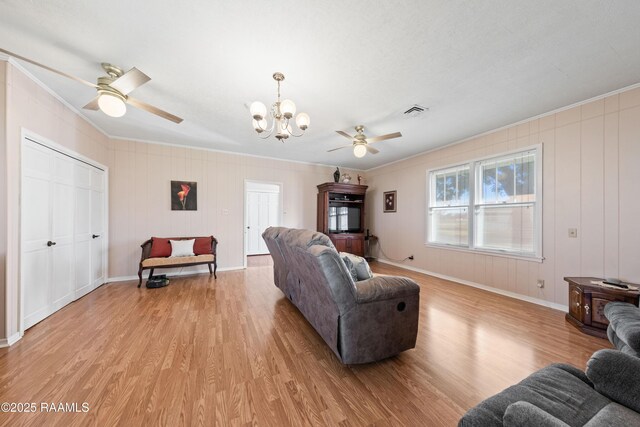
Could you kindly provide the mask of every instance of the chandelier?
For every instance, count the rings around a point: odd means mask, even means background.
[[[270,113],[271,121],[270,126],[267,120],[267,109],[265,105],[258,101],[253,102],[250,107],[250,112],[253,119],[253,127],[258,134],[266,132],[265,136],[261,136],[262,139],[267,139],[275,130],[275,137],[282,142],[290,136],[298,137],[303,135],[310,123],[309,115],[305,113],[301,113],[295,116],[296,109],[295,103],[287,99],[283,101],[280,100],[280,82],[284,80],[284,75],[279,72],[273,73],[273,79],[277,81],[277,101],[272,105]],[[296,125],[302,131],[299,135],[294,133],[289,122],[294,116]]]

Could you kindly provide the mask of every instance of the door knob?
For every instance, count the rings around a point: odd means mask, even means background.
[[[57,244],[55,243],[57,242],[49,241],[48,241],[47,244],[48,247],[50,247]]]
[[[100,235],[94,234],[92,234],[92,238],[95,239],[99,237],[100,237]]]

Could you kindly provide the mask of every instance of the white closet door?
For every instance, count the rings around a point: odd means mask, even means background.
[[[23,160],[22,195],[21,194],[22,226],[21,234],[22,238],[22,288],[24,293],[22,306],[23,312],[23,322],[25,329],[35,324],[50,314],[51,310],[51,276],[50,255],[51,247],[47,245],[51,235],[51,198],[52,152],[37,146],[26,146],[22,152]]]
[[[75,264],[74,243],[75,191],[74,163],[71,158],[55,153],[53,157],[53,171],[51,183],[52,193],[52,208],[51,213],[52,221],[51,240],[53,244],[51,248],[51,289],[53,298],[51,311],[55,311],[74,300],[74,268]]]
[[[22,146],[21,229],[21,286],[22,328],[27,329],[67,304],[91,291],[105,282],[105,240],[103,235],[105,228],[105,172],[74,158],[26,139]]]
[[[93,287],[93,283],[91,275],[91,252],[92,246],[91,219],[92,215],[91,210],[91,180],[92,174],[91,167],[82,163],[77,162],[75,165],[76,185],[76,227],[74,239],[75,241],[75,261],[76,265],[75,274],[75,297],[78,298],[91,291]]]
[[[105,276],[104,269],[105,250],[104,245],[104,221],[105,217],[104,212],[104,172],[99,170],[93,169],[92,175],[91,212],[91,235],[92,239],[91,256],[91,276],[94,289],[104,283]]]

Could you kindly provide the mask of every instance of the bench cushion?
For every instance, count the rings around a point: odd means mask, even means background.
[[[163,266],[167,266],[183,264],[202,263],[214,262],[215,256],[211,254],[205,255],[199,255],[195,256],[183,257],[166,258],[164,257],[148,258],[142,261],[142,267],[146,268]]]

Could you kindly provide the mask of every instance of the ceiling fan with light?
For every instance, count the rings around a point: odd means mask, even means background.
[[[126,72],[115,66],[107,63],[100,64],[107,75],[98,78],[96,84],[52,68],[4,49],[0,48],[0,52],[84,84],[97,90],[97,96],[82,108],[90,110],[99,110],[112,117],[122,117],[126,112],[126,104],[146,111],[176,123],[181,123],[183,119],[128,95],[134,90],[152,79],[135,67]]]
[[[360,158],[366,155],[367,151],[373,154],[379,153],[379,150],[370,146],[369,144],[385,140],[401,137],[403,135],[399,132],[396,132],[386,135],[368,138],[364,133],[364,125],[359,125],[355,127],[356,133],[353,137],[342,131],[335,131],[339,134],[353,141],[352,144],[328,150],[328,152],[336,151],[344,148],[353,147],[353,152],[356,157]]]

